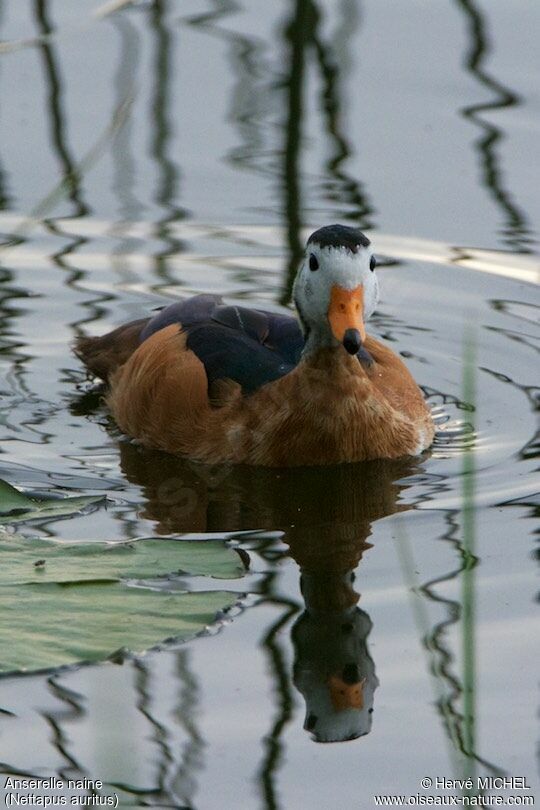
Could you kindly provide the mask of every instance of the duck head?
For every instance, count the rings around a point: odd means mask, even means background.
[[[378,282],[375,271],[375,259],[372,252],[370,240],[359,230],[351,227],[337,224],[319,228],[308,238],[304,259],[297,275],[293,290],[293,297],[306,339],[306,351],[326,347],[335,347],[341,344],[349,354],[357,354],[366,336],[365,322],[373,312],[378,302]]]

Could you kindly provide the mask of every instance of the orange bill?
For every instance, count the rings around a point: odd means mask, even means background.
[[[363,317],[363,310],[364,306],[363,297],[363,285],[360,285],[350,291],[337,285],[333,285],[331,291],[330,305],[328,312],[328,317],[332,332],[334,336],[339,342],[343,341],[345,334],[348,329],[357,329],[363,342],[365,341],[366,335]]]
[[[348,684],[338,675],[331,675],[328,680],[328,684],[332,706],[336,712],[342,711],[349,708],[362,709],[364,705],[364,701],[363,690],[366,682],[366,678],[354,684]]]

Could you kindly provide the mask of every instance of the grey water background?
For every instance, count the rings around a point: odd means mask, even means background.
[[[154,534],[230,536],[241,530],[260,530],[260,535],[233,539],[251,558],[247,576],[227,586],[239,593],[238,607],[205,636],[131,660],[39,675],[10,676],[0,680],[0,760],[4,774],[80,776],[104,780],[125,806],[224,808],[370,807],[374,793],[417,794],[423,776],[523,775],[538,798],[537,585],[533,544],[538,366],[537,293],[539,73],[537,47],[540,6],[527,0],[476,2],[200,2],[21,2],[0,3],[0,371],[0,476],[20,487],[110,495],[109,509],[39,527],[40,534],[63,540],[112,540]],[[68,346],[76,334],[96,334],[181,294],[208,290],[275,309],[286,306],[306,231],[332,221],[353,222],[368,231],[381,261],[382,301],[370,328],[403,354],[436,411],[441,433],[431,456],[404,464],[289,473],[208,470],[140,451],[116,434]],[[358,653],[369,679],[369,714],[360,738],[323,746],[303,724],[321,709],[302,675],[319,667],[313,646],[332,656],[330,637],[339,625],[338,596],[349,604],[357,592]],[[212,587],[194,577],[189,589]]]

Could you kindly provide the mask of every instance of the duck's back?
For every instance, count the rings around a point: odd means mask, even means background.
[[[209,386],[221,379],[229,379],[239,384],[245,393],[251,393],[264,384],[277,379],[292,370],[299,361],[304,342],[302,333],[296,319],[290,316],[224,304],[220,296],[202,294],[170,305],[152,317],[140,319],[121,326],[101,337],[80,337],[75,343],[75,352],[91,372],[105,381],[110,381],[114,374],[144,342],[154,335],[174,326],[185,335],[184,350],[193,353],[204,367]]]

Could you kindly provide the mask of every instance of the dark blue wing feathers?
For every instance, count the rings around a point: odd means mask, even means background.
[[[304,347],[304,336],[296,318],[285,315],[274,313],[265,313],[268,317],[269,329],[266,343],[269,347],[273,347],[284,359],[288,363],[295,365],[299,362],[302,351]]]
[[[265,312],[249,309],[245,307],[226,305],[217,306],[212,315],[212,320],[216,322],[224,325],[238,332],[243,333],[259,343],[264,343],[268,333],[268,318]]]
[[[152,318],[140,334],[140,343],[159,330],[176,323],[180,324],[185,328],[211,319],[212,314],[217,307],[222,304],[222,298],[216,295],[208,294],[202,294],[180,301],[165,307]]]
[[[187,348],[193,351],[204,364],[209,384],[220,379],[230,379],[240,384],[244,393],[251,393],[266,383],[276,380],[291,371],[294,366],[285,362],[276,352],[257,342],[248,335],[217,323],[200,325],[188,330]]]
[[[203,364],[210,384],[219,379],[230,379],[240,384],[244,393],[251,393],[264,384],[278,379],[291,371],[299,361],[304,342],[300,326],[294,317],[236,306],[223,305],[221,297],[212,295],[201,295],[170,305],[154,316],[141,333],[141,342],[155,332],[177,322],[187,334],[186,346],[197,355]]]

